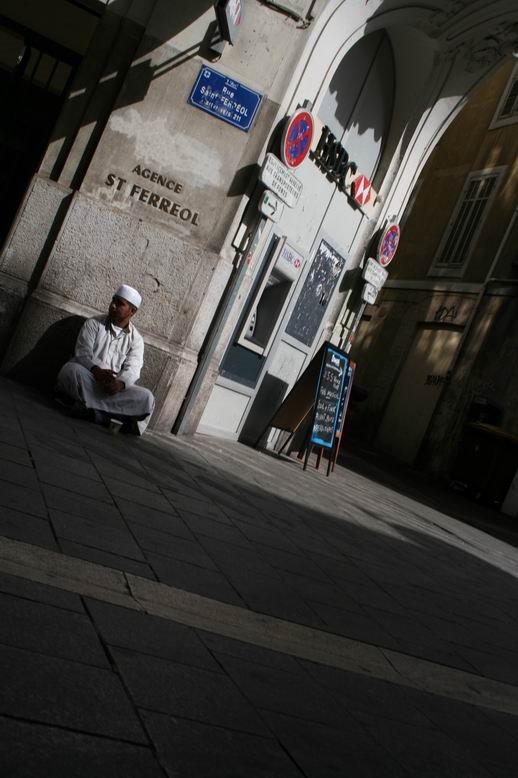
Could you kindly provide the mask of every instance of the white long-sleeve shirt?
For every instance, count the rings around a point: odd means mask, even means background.
[[[104,315],[95,317],[87,320],[82,327],[77,338],[74,357],[72,361],[79,363],[89,370],[96,366],[113,371],[118,379],[124,382],[126,388],[132,385],[138,380],[143,364],[144,342],[142,337],[134,326],[130,322],[125,330],[111,324],[108,317]]]

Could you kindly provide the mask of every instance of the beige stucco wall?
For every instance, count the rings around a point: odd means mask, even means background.
[[[505,232],[514,224],[518,184],[516,124],[490,129],[498,104],[515,66],[511,57],[476,92],[442,138],[423,171],[409,214],[405,214],[400,248],[390,268],[390,282],[375,305],[367,308],[354,342],[352,355],[358,362],[357,381],[370,391],[368,400],[357,407],[351,418],[351,431],[365,440],[374,441],[402,367],[409,353],[418,327],[425,323],[457,330],[461,333],[460,347],[415,463],[434,471],[446,473],[453,467],[469,409],[474,398],[481,396],[503,408],[503,427],[512,434],[518,433],[515,404],[518,373],[516,354],[516,328],[514,324],[518,275],[512,250],[502,250]],[[430,272],[436,252],[469,172],[494,167],[503,169],[499,189],[463,273],[438,275]]]

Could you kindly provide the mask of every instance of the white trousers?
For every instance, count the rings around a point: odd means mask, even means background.
[[[153,394],[147,388],[133,385],[114,395],[109,395],[105,393],[96,381],[91,371],[78,363],[68,362],[61,368],[57,378],[57,389],[65,393],[77,401],[82,402],[89,408],[104,412],[115,417],[124,416],[137,422],[140,434],[144,432],[149,422],[155,403]]]

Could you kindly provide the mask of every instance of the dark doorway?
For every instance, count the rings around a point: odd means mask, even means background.
[[[0,104],[2,108],[2,120],[0,124],[0,246],[5,239],[21,201],[32,177],[38,169],[48,144],[51,132],[60,111],[76,69],[81,59],[81,55],[6,16],[0,15]]]

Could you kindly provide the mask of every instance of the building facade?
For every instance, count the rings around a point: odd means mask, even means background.
[[[382,451],[401,460],[455,477],[466,433],[466,425],[478,421],[488,425],[485,435],[493,434],[493,444],[510,446],[505,457],[512,469],[517,469],[518,431],[518,211],[518,61],[511,56],[472,95],[467,104],[442,137],[426,165],[402,221],[404,233],[387,285],[374,305],[366,309],[352,349],[359,364],[359,378],[369,389],[369,398],[358,411],[355,421],[356,431]],[[489,455],[484,466],[485,474],[493,467]],[[481,440],[482,449],[490,444]]]
[[[137,321],[147,343],[143,381],[157,396],[157,411],[152,423],[157,429],[208,433],[251,441],[324,340],[348,345],[358,323],[360,270],[373,235],[389,221],[399,221],[429,154],[468,98],[518,45],[518,10],[511,0],[483,4],[469,0],[397,3],[392,0],[287,0],[282,3],[243,0],[218,3],[234,26],[232,43],[222,44],[213,1],[161,0],[53,0],[49,3],[4,1],[0,26],[3,39],[1,73],[7,117],[2,131],[3,247],[0,259],[0,340],[5,374],[40,379],[80,318],[101,312],[120,281],[130,283],[142,291],[144,302]],[[303,107],[316,121],[312,152],[293,172],[297,198],[272,214],[263,200],[265,159],[275,166],[287,118]],[[373,192],[368,204],[356,198],[360,175]]]

